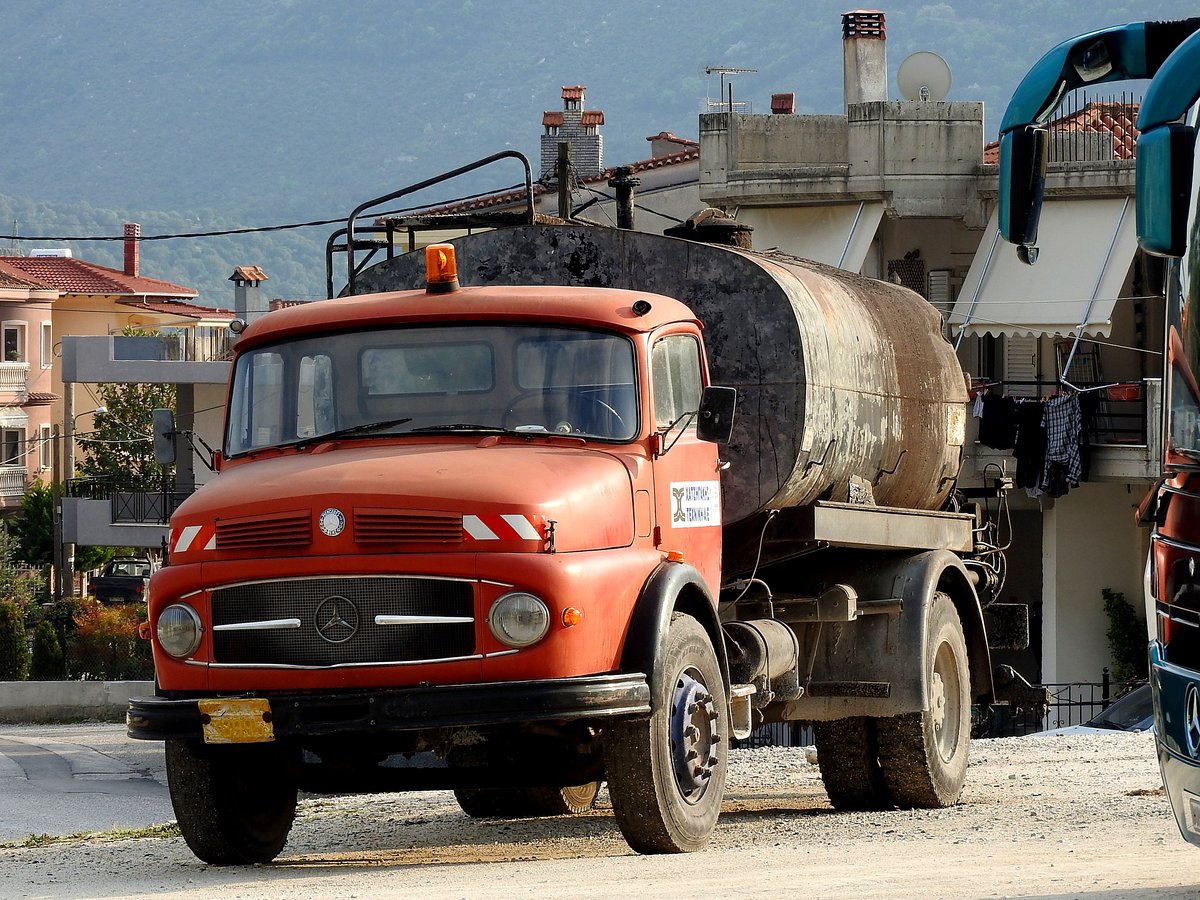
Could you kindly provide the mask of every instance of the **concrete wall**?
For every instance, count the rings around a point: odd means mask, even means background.
[[[1043,513],[1043,678],[1046,682],[1099,681],[1103,667],[1111,665],[1106,635],[1108,620],[1103,611],[1102,588],[1120,592],[1141,617],[1143,613],[1141,577],[1148,549],[1148,533],[1134,524],[1134,511],[1143,495],[1144,486],[1113,483],[1085,483],[1056,502]]]
[[[152,681],[56,681],[52,682],[0,682],[0,723],[30,723],[84,720],[123,721],[130,697],[137,696],[152,696],[154,692]]]

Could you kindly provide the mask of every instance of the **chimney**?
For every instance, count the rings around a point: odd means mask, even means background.
[[[884,12],[877,10],[856,10],[842,14],[844,67],[844,96],[847,109],[853,104],[887,100],[886,26]]]
[[[124,228],[124,275],[135,277],[140,276],[140,225],[135,223],[125,223]]]
[[[771,111],[773,115],[795,115],[795,96],[794,92],[788,92],[786,93],[773,93],[771,99]]]
[[[237,318],[249,324],[268,311],[268,304],[264,301],[259,285],[269,278],[259,266],[238,266],[228,280],[234,282],[234,311]]]

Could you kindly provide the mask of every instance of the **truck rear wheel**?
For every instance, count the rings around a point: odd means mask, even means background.
[[[959,799],[966,776],[970,738],[970,685],[967,650],[961,621],[949,596],[938,591],[929,607],[927,623],[926,678],[928,711],[878,719],[879,759],[887,785],[896,804],[903,808],[936,808],[954,805]]]
[[[644,853],[688,852],[705,845],[717,821],[724,792],[728,759],[728,710],[720,665],[707,633],[694,618],[676,612],[669,629],[657,679],[652,679],[651,718],[619,722],[609,728],[604,740],[605,769],[615,815],[623,835],[633,850]]]
[[[469,816],[477,818],[500,817],[511,817],[515,818],[580,814],[589,810],[594,806],[601,784],[597,781],[581,785],[558,788],[545,787],[508,788],[490,789],[462,788],[453,790],[455,797],[463,811]]]
[[[831,803],[835,809],[849,811],[873,810],[887,808],[893,804],[878,757],[878,741],[875,718],[855,717],[846,719],[814,723],[814,736],[821,777]]]
[[[170,798],[182,834],[191,851],[204,862],[216,865],[265,863],[275,858],[283,848],[295,816],[298,787],[288,772],[286,755],[274,744],[211,748],[194,741],[168,740],[164,751]]]

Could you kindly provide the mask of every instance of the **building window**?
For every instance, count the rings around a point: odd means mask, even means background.
[[[43,322],[41,325],[41,364],[42,368],[47,369],[52,368],[54,355],[53,348],[53,332],[51,322]]]
[[[2,330],[3,362],[25,362],[25,324],[20,322],[4,322],[0,328]]]
[[[24,429],[4,428],[0,430],[0,464],[10,466],[20,466],[24,464]]]
[[[44,424],[39,427],[39,467],[43,470],[50,470],[53,466],[53,443],[51,425]]]

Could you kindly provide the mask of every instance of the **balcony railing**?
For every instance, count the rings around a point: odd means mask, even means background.
[[[124,477],[77,478],[68,480],[65,495],[81,499],[110,501],[113,523],[167,524],[173,512],[191,492],[176,490],[173,476],[149,477],[128,476]]]
[[[0,500],[19,500],[25,493],[27,478],[27,471],[25,467],[21,466],[1,465],[0,470]]]
[[[11,394],[23,396],[27,393],[28,387],[29,363],[25,362],[0,362],[0,394],[6,395]]]

